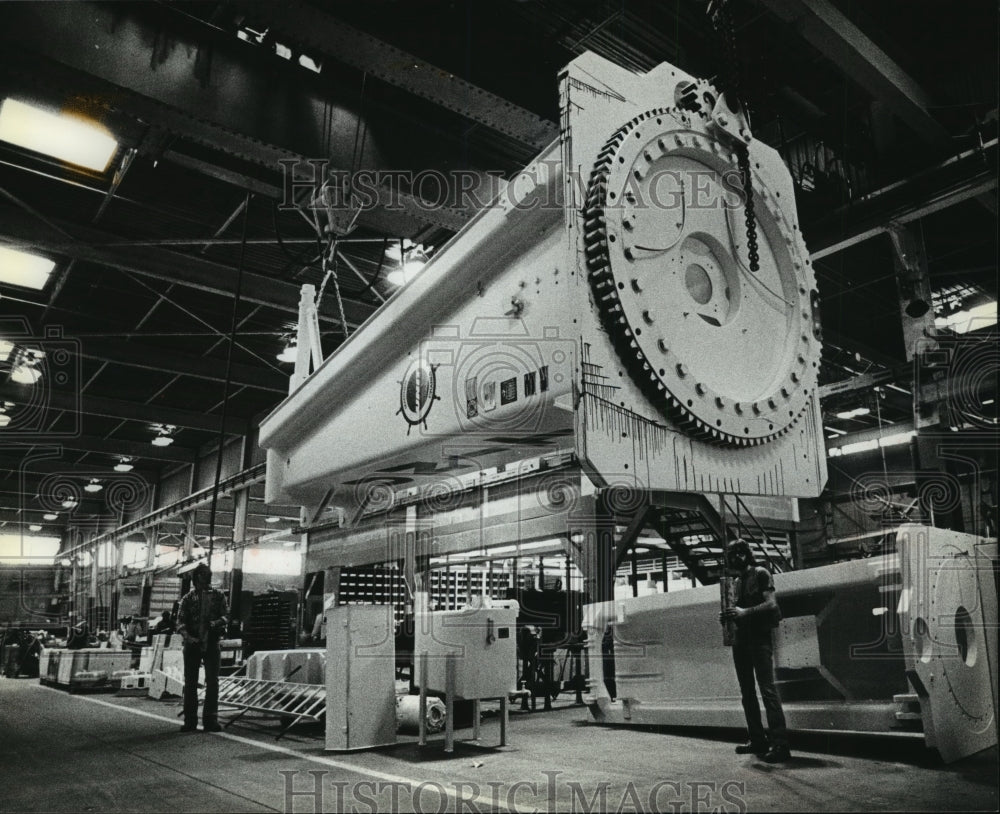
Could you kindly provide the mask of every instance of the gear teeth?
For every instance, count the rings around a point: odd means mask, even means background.
[[[662,107],[643,112],[616,130],[599,151],[591,175],[583,214],[585,255],[590,284],[606,331],[624,365],[646,395],[655,404],[660,405],[667,416],[687,434],[713,445],[746,448],[769,443],[790,431],[805,410],[805,406],[783,427],[764,436],[754,437],[737,436],[701,421],[682,401],[672,394],[645,357],[624,314],[608,251],[608,223],[605,210],[610,176],[621,147],[641,123],[655,117],[684,113],[680,108]],[[664,153],[675,147],[658,134],[657,145]],[[700,110],[695,114],[703,118],[709,114]]]

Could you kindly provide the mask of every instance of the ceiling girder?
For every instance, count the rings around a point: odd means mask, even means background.
[[[225,382],[227,375],[227,364],[225,360],[195,356],[135,343],[88,337],[79,341],[80,354],[84,357],[117,364],[220,382]],[[282,374],[260,367],[234,362],[228,365],[230,382],[235,386],[252,387],[283,394],[287,393],[287,382]],[[161,418],[158,423],[170,423]]]
[[[60,254],[72,258],[101,264],[139,275],[193,288],[228,298],[235,296],[237,269],[196,255],[174,252],[158,247],[126,246],[106,247],[101,244],[128,242],[124,238],[110,233],[54,219],[48,219],[56,226],[74,235],[75,241],[68,241],[20,209],[0,203],[0,241],[22,247]],[[297,315],[301,286],[249,271],[244,271],[241,293],[241,301],[270,307]],[[344,297],[345,312],[351,327],[356,327],[372,313],[374,306]],[[323,320],[338,321],[335,303],[329,297],[321,306]]]
[[[891,223],[905,224],[973,198],[979,198],[997,187],[997,140],[993,139],[980,150],[970,151],[901,182],[871,193],[859,201],[834,210],[820,221],[802,227],[813,260],[819,260],[885,232]]]
[[[808,42],[847,76],[906,123],[924,142],[945,155],[953,151],[951,135],[930,113],[931,99],[921,86],[828,0],[761,0],[762,4],[779,18],[788,23]],[[976,195],[976,199],[989,211],[996,215],[996,198],[990,189]]]
[[[219,432],[222,422],[219,416],[161,405],[94,396],[87,393],[79,394],[50,389],[45,394],[46,405],[51,409],[62,411],[76,411],[82,414],[115,418],[146,423],[161,423],[183,428],[214,432]],[[0,386],[0,400],[12,401],[17,404],[30,403],[34,398],[29,386],[4,381]],[[227,434],[244,435],[249,431],[248,421],[227,415],[225,425]]]
[[[132,7],[83,3],[24,4],[5,10],[6,24],[0,38],[11,52],[23,54],[25,64],[31,64],[39,93],[64,84],[77,90],[87,85],[89,94],[107,106],[145,124],[266,169],[275,179],[280,177],[282,162],[305,165],[309,159],[330,158],[330,172],[351,168],[353,142],[361,121],[344,101],[321,96],[308,72],[233,38],[224,40],[206,27],[202,36],[147,20]],[[391,202],[414,221],[458,231],[472,213],[457,207],[432,205],[394,186]],[[69,76],[44,79],[49,73],[61,74],[60,67],[68,68]],[[324,128],[329,113],[333,118],[333,130]],[[371,156],[375,167],[385,163],[380,156]]]
[[[15,450],[18,446],[28,449],[34,446],[43,445],[47,447],[62,447],[66,449],[105,453],[161,461],[185,463],[194,463],[197,456],[194,450],[174,445],[159,447],[146,443],[82,435],[55,439],[50,436],[41,435],[35,442],[20,439],[15,443],[11,443],[9,448]]]
[[[430,101],[540,151],[559,135],[557,125],[524,108],[368,34],[298,0],[288,0],[280,4],[269,2],[250,2],[243,4],[253,15],[254,19],[266,22],[268,28],[314,50]]]

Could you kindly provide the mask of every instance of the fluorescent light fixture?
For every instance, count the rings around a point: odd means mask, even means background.
[[[869,414],[871,410],[867,407],[860,407],[849,410],[838,412],[835,416],[840,419],[849,419]]]
[[[409,282],[419,274],[427,263],[425,261],[417,260],[408,260],[402,267],[388,273],[386,278],[389,283],[397,286],[401,286]]]
[[[58,514],[49,512],[43,515],[43,519],[49,521],[53,521],[58,519]]]
[[[846,435],[848,431],[824,425],[824,429],[837,435]]]
[[[39,524],[30,524],[28,527],[29,531],[33,532],[37,532],[42,530],[42,526]]]
[[[301,55],[298,61],[299,65],[315,73],[321,73],[322,65],[306,55]]]
[[[949,329],[956,333],[961,334],[991,326],[997,324],[997,301],[992,301],[959,311],[947,316],[935,318],[935,327]]]
[[[27,149],[54,157],[65,162],[100,172],[105,172],[118,147],[117,141],[101,125],[72,114],[54,113],[8,97],[0,106],[0,139]]]
[[[910,438],[914,437],[916,433],[913,430],[908,432],[898,433],[891,435],[882,437],[879,441],[879,446],[884,447],[894,446],[904,444],[909,442]]]
[[[848,455],[855,454],[876,449],[878,448],[878,439],[872,439],[865,441],[852,443],[843,446],[838,449],[838,455]]]
[[[104,488],[102,484],[96,479],[91,479],[89,483],[84,486],[84,490],[88,492],[95,493],[100,491]]]
[[[3,246],[0,246],[0,281],[8,284],[31,289],[40,290],[44,288],[55,265],[55,261],[35,254]],[[13,344],[6,341],[0,344],[0,355],[9,354],[13,349]]]
[[[285,347],[276,357],[278,361],[286,363],[295,363],[297,356],[297,345],[295,342],[291,342],[285,346]]]
[[[270,516],[265,518],[265,522],[271,524],[281,522],[282,518],[278,516]]]
[[[158,434],[151,441],[152,444],[159,447],[165,447],[171,445],[174,441],[172,434],[177,428],[173,425],[159,424],[153,424],[152,429]]]
[[[13,343],[7,340],[0,340],[0,362],[4,362],[8,360],[15,347]],[[2,252],[4,248],[0,247],[0,252]]]
[[[914,430],[885,436],[879,439],[872,439],[848,444],[838,447],[831,448],[828,452],[829,457],[835,457],[843,455],[850,455],[873,450],[882,447],[889,447],[907,443],[915,434]]]
[[[131,463],[132,459],[128,457],[121,457],[119,463],[113,466],[114,471],[121,472],[130,472],[135,466]]]
[[[545,548],[550,548],[554,543],[558,544],[559,540],[545,540],[519,544],[505,545],[487,549],[486,553],[491,556],[507,554],[520,554]]]
[[[291,59],[292,55],[292,51],[289,47],[277,42],[275,44],[275,51],[276,55],[282,58],[287,59]]]
[[[32,385],[36,383],[41,377],[41,373],[33,364],[23,363],[14,368],[10,374],[10,379],[16,383]]]
[[[10,424],[11,420],[11,416],[10,416],[3,412],[0,412],[0,428],[6,427]]]
[[[75,507],[79,504],[74,498],[69,498],[61,502],[62,508],[70,509]]]

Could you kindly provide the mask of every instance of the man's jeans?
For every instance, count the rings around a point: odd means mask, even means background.
[[[787,730],[780,698],[776,689],[772,642],[733,645],[733,653],[735,666],[742,696],[742,702],[747,723],[750,741],[754,743],[765,743],[768,739],[765,735],[761,720],[761,713],[754,682],[755,675],[766,712],[770,739],[773,746],[787,747]]]
[[[202,718],[204,726],[217,724],[218,708],[219,674],[221,652],[218,641],[206,643],[201,642],[185,643],[183,647],[184,669],[184,723],[189,726],[196,726],[198,718],[198,689],[199,667],[204,661],[206,688]]]

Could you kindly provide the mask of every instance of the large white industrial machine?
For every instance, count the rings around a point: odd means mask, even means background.
[[[406,285],[261,424],[260,444],[268,450],[267,499],[305,505],[311,518],[326,504],[353,511],[385,495],[385,485],[432,489],[461,473],[498,466],[557,449],[571,449],[594,482],[638,489],[790,496],[817,496],[826,478],[816,382],[820,345],[814,276],[798,226],[791,177],[776,151],[752,139],[746,122],[711,85],[666,63],[641,76],[587,53],[573,61],[561,76],[562,133]],[[738,150],[748,148],[756,217],[751,236],[738,192]]]
[[[310,539],[311,568],[406,560],[409,578],[438,554],[556,536],[584,575],[591,601],[608,599],[615,552],[614,518],[606,534],[594,533],[601,508],[585,492],[616,487],[637,504],[677,492],[792,497],[817,497],[827,478],[816,381],[821,345],[815,279],[798,224],[791,176],[776,151],[752,139],[747,119],[710,84],[666,63],[639,76],[589,53],[569,64],[560,76],[561,134],[375,315],[309,376],[302,366],[314,349],[300,348],[300,368],[290,395],[260,426],[260,444],[267,449],[267,500],[300,503]],[[780,632],[782,668],[796,672],[806,707],[791,710],[792,726],[886,731],[899,723],[896,704],[918,695],[924,729],[942,746],[993,720],[981,700],[986,657],[968,681],[959,667],[921,679],[926,661],[901,648],[913,638],[878,639],[883,622],[910,624],[902,600],[913,592],[883,587],[901,572],[896,560],[871,560],[777,578],[786,620]],[[740,725],[731,662],[717,623],[717,587],[590,607],[591,707],[598,719],[618,722]],[[598,643],[608,624],[615,625],[620,693],[615,701],[603,689]],[[480,500],[477,514],[454,496],[476,489],[504,494],[502,516]],[[541,476],[549,465],[574,473],[557,501]],[[904,587],[927,582],[904,556]],[[949,623],[939,612],[922,620],[945,637]],[[742,192],[749,177],[754,215],[749,218]],[[300,339],[319,336],[302,321]],[[352,520],[331,532],[331,516]],[[950,702],[965,711],[945,716]],[[988,734],[957,740],[986,742]],[[394,506],[406,510],[388,522]]]

